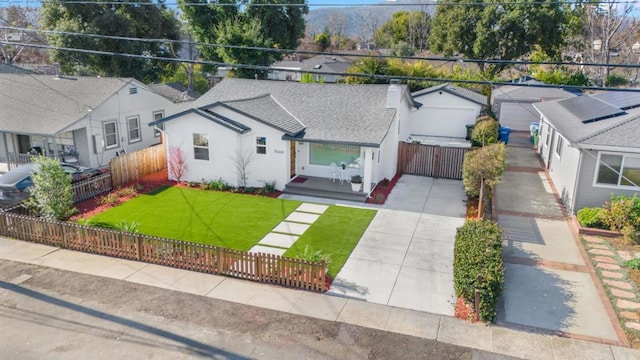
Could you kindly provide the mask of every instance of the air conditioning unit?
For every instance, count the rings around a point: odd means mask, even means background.
[[[13,42],[22,42],[22,33],[11,33],[6,35],[6,41]]]

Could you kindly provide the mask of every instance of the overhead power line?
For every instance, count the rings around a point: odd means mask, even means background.
[[[104,39],[156,43],[166,44],[167,43],[185,45],[189,45],[219,48],[225,48],[250,50],[289,54],[300,54],[365,58],[393,59],[427,61],[437,61],[482,64],[538,65],[575,66],[600,67],[640,68],[640,63],[633,64],[629,63],[623,63],[617,64],[607,63],[552,61],[513,60],[493,59],[476,59],[456,57],[432,56],[405,56],[368,54],[366,53],[358,54],[343,52],[328,52],[305,50],[272,48],[268,47],[257,47],[236,45],[214,44],[181,40],[144,38],[117,36],[87,33],[52,30],[33,29],[7,26],[0,26],[0,29],[29,33],[39,33]]]
[[[353,73],[340,72],[320,71],[314,70],[313,73],[319,75],[332,75],[348,77],[361,77],[387,81],[395,79],[400,80],[443,82],[478,85],[485,85],[500,86],[504,85],[549,88],[568,88],[582,90],[601,90],[631,92],[640,92],[640,89],[618,88],[586,86],[569,86],[542,84],[523,84],[508,82],[497,82],[486,80],[462,80],[450,78],[439,78],[407,76]],[[59,47],[55,46],[23,43],[11,43],[6,41],[0,40],[0,45],[13,45],[37,48],[71,52],[87,53],[91,54],[122,57],[134,59],[151,60],[163,61],[177,63],[184,63],[210,65],[218,67],[235,68],[264,71],[275,70],[268,66],[264,66],[244,64],[238,64],[210,61],[170,58],[154,56],[83,49]],[[303,74],[310,72],[306,70],[288,69],[285,71]]]

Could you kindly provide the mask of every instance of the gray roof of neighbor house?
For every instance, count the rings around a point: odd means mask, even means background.
[[[58,77],[51,75],[21,74],[1,74],[0,80],[0,131],[25,134],[53,135],[85,117],[91,109],[95,109],[110,97],[133,80],[129,78],[65,77]]]
[[[428,88],[411,93],[414,98],[423,95],[432,93],[438,91],[444,91],[451,94],[465,99],[486,107],[487,105],[487,97],[468,89],[456,86],[449,83],[444,83],[439,85]]]
[[[350,65],[350,62],[341,56],[334,56],[318,55],[316,56],[302,60],[285,60],[277,62],[271,65],[272,68],[279,69],[297,69],[308,72],[327,72],[344,73]]]
[[[548,121],[570,142],[574,144],[584,144],[610,146],[631,147],[636,148],[640,147],[638,140],[640,137],[640,108],[631,109],[626,111],[618,109],[617,114],[597,120],[584,123],[584,119],[568,108],[562,105],[563,100],[556,100],[547,102],[537,103],[533,105],[544,117]],[[611,105],[605,104],[600,100],[591,96],[584,96],[583,101],[587,99],[592,102],[593,108],[598,108]]]
[[[627,109],[636,107],[640,106],[640,91],[603,91],[592,95],[593,97],[612,105],[621,109]]]
[[[0,63],[0,74],[35,74],[33,71],[5,63]]]
[[[148,85],[149,90],[175,103],[179,103],[192,101],[196,99],[202,95],[196,91],[191,91],[183,85],[178,83],[169,83],[167,84],[154,84]]]
[[[530,80],[517,85],[507,85],[501,86],[493,90],[492,99],[495,100],[530,100],[534,101],[574,97],[577,96],[573,93],[563,89],[551,87],[527,86],[530,85],[544,85],[543,82],[536,80]]]
[[[216,104],[234,109],[290,134],[301,140],[324,142],[338,142],[374,146],[379,145],[387,134],[397,110],[386,107],[388,85],[309,84],[296,82],[240,79],[236,78],[227,78],[213,88],[193,103],[192,107],[212,110]],[[398,85],[410,101],[410,97],[406,85]]]

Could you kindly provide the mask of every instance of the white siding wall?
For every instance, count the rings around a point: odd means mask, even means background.
[[[172,147],[178,147],[182,149],[186,160],[186,173],[183,180],[188,181],[216,180],[220,178],[233,186],[238,186],[239,175],[236,166],[239,154],[248,154],[253,157],[247,168],[247,186],[262,187],[265,181],[276,181],[276,188],[283,189],[288,179],[288,150],[289,142],[281,139],[282,133],[270,127],[246,118],[242,118],[236,114],[224,113],[232,111],[225,109],[217,109],[222,115],[232,117],[240,121],[251,128],[250,132],[242,135],[218,124],[194,114],[190,114],[178,119],[165,122],[169,154]],[[203,133],[209,136],[209,160],[194,160],[193,139],[193,133]],[[256,140],[257,136],[266,137],[267,145],[267,154],[256,154]]]
[[[81,165],[90,166],[107,165],[110,159],[116,156],[116,151],[126,150],[126,152],[133,152],[161,142],[159,137],[154,136],[154,129],[148,125],[153,119],[153,113],[157,111],[164,111],[165,117],[178,111],[178,105],[158,95],[147,90],[142,83],[133,82],[130,86],[126,86],[117,93],[91,112],[84,118],[69,127],[69,130],[79,129],[83,127],[87,127],[86,139],[77,139],[76,146],[80,155]],[[117,122],[118,140],[117,146],[108,149],[103,148],[104,136],[103,123],[114,120]],[[127,118],[137,116],[139,120],[140,141],[130,143]],[[130,87],[137,87],[137,94],[130,94]],[[94,135],[96,144],[96,153],[93,149]],[[73,136],[81,136],[80,133]]]
[[[559,133],[553,134],[553,147],[551,147],[549,156],[551,157],[549,172],[551,178],[563,202],[566,206],[568,211],[571,212],[573,203],[576,184],[576,177],[580,160],[580,152],[577,148],[570,147],[567,140],[563,139],[561,148],[562,149],[560,158],[556,153],[556,145],[559,140]]]
[[[416,111],[411,113],[406,121],[402,121],[400,129],[400,139],[405,142],[411,134],[432,136],[455,137],[464,138],[466,135],[466,124],[474,124],[481,111],[481,105],[480,105],[443,91],[441,92],[435,92],[416,97],[414,100],[424,105]]]

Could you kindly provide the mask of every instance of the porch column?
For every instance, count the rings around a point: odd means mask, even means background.
[[[364,151],[363,173],[363,192],[367,194],[371,192],[372,177],[373,161],[373,157],[374,153],[372,148],[365,148]]]

